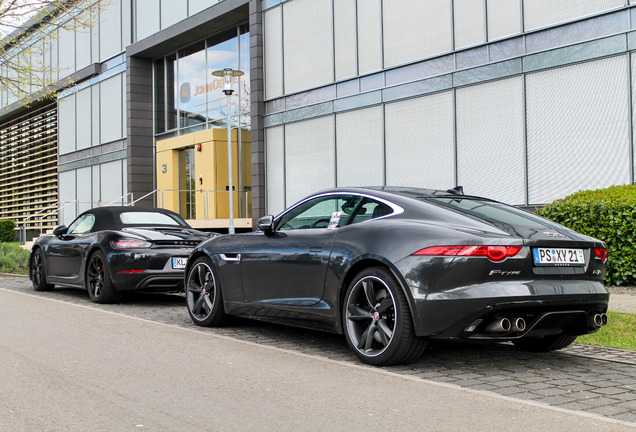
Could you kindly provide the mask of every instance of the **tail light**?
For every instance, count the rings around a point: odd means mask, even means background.
[[[153,245],[149,242],[137,239],[124,239],[115,240],[111,242],[112,247],[119,249],[144,248],[149,248]]]
[[[494,262],[500,262],[507,258],[515,256],[521,249],[521,246],[433,246],[417,251],[412,255],[435,256],[478,256],[485,257]]]
[[[600,259],[604,264],[607,260],[607,249],[605,248],[594,248],[594,252],[597,259]]]

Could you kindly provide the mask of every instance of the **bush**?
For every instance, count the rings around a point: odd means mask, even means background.
[[[0,242],[14,242],[16,235],[15,229],[16,225],[14,220],[0,220]]]
[[[0,243],[0,272],[19,274],[28,274],[28,260],[30,255],[29,251],[22,248],[16,243]]]
[[[605,189],[590,191],[581,191],[554,202],[537,211],[537,214],[548,218],[579,232],[604,241],[608,247],[608,258],[605,282],[609,285],[636,285],[636,185],[616,186]]]

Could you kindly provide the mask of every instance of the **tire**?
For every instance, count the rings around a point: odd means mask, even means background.
[[[217,274],[213,269],[213,265],[210,259],[206,257],[200,257],[194,263],[188,272],[185,285],[186,301],[189,314],[193,322],[198,325],[207,327],[212,326],[218,326],[222,324],[226,321],[226,315],[224,310],[222,293]]]
[[[546,352],[564,348],[570,345],[575,341],[576,337],[563,334],[553,335],[538,338],[525,338],[514,340],[513,344],[518,348],[525,351],[538,352]]]
[[[94,303],[105,304],[120,302],[122,295],[114,287],[111,280],[109,266],[106,257],[102,251],[98,250],[89,256],[87,261],[85,283],[90,298]]]
[[[392,365],[409,363],[419,358],[426,348],[427,339],[415,336],[411,313],[405,296],[397,281],[389,271],[381,267],[371,267],[360,272],[351,283],[346,293],[342,309],[344,333],[349,347],[362,362],[373,365]]]
[[[31,254],[30,276],[32,283],[32,285],[35,291],[49,291],[53,289],[55,285],[46,283],[46,268],[44,262],[42,250],[38,248]]]

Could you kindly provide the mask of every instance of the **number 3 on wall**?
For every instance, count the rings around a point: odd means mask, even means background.
[[[164,174],[167,173],[167,164],[162,164],[162,168],[161,172]]]

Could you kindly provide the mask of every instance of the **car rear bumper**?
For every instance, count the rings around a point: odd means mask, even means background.
[[[190,249],[167,248],[160,249],[121,251],[111,252],[108,257],[110,267],[111,279],[116,290],[121,291],[143,290],[152,291],[183,291],[185,270],[172,268],[172,258],[188,258]]]
[[[460,287],[451,290],[422,295],[413,289],[415,328],[417,335],[447,338],[500,340],[512,340],[527,336],[534,337],[564,333],[574,336],[596,332],[599,327],[595,322],[594,317],[607,311],[609,294],[601,282],[582,280],[541,280],[539,281],[505,281]],[[505,318],[513,322],[521,317],[526,327],[521,331],[513,329],[504,331],[493,324]]]

